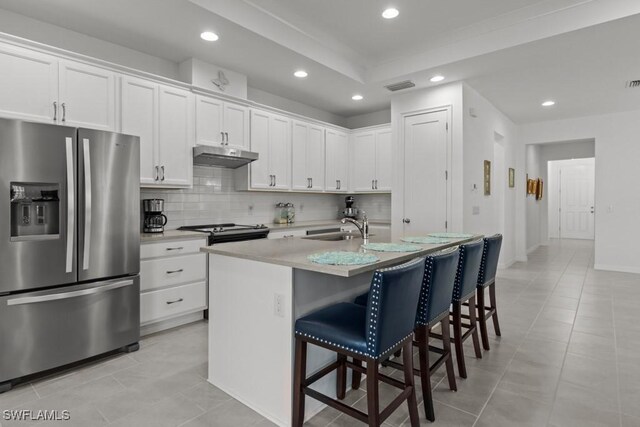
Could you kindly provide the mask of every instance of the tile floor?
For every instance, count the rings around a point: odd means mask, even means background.
[[[530,255],[529,262],[516,264],[500,272],[497,287],[499,311],[503,336],[498,340],[491,331],[491,348],[481,360],[474,359],[471,347],[466,348],[468,379],[458,379],[458,393],[450,392],[440,372],[434,377],[436,426],[640,426],[640,325],[637,314],[640,303],[640,275],[596,271],[592,269],[593,245],[587,241],[562,241],[539,249]],[[198,323],[142,339],[140,351],[127,355],[118,355],[18,387],[0,396],[0,416],[5,409],[65,409],[71,411],[71,420],[66,422],[19,422],[0,419],[1,427],[34,425],[93,426],[268,426],[273,424],[206,382],[206,323]],[[357,426],[362,424],[331,409],[326,409],[308,422],[309,426]],[[346,401],[362,410],[366,409],[365,390],[349,392]],[[409,425],[405,408],[391,415],[386,424],[393,426]],[[382,385],[383,404],[390,401],[393,392]],[[421,423],[430,426],[420,405]]]

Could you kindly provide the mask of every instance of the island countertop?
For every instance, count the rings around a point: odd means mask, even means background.
[[[364,251],[361,247],[363,241],[360,237],[349,240],[332,241],[316,240],[303,237],[280,239],[266,239],[220,244],[201,248],[203,252],[291,267],[293,268],[344,277],[350,277],[410,260],[416,257],[424,256],[447,248],[482,238],[479,234],[470,238],[460,239],[451,239],[450,243],[440,244],[430,244],[418,245],[422,250],[411,252],[388,252],[366,251],[379,257],[379,261],[371,264],[347,266],[326,265],[314,263],[306,258],[312,254],[330,251],[348,251],[353,252]],[[375,243],[389,242],[389,239],[377,239],[373,235],[368,241]],[[400,243],[399,239],[390,241]]]

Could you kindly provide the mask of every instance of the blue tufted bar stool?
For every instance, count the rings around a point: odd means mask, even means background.
[[[503,238],[501,234],[498,234],[484,239],[483,252],[477,287],[477,297],[478,319],[483,346],[485,350],[490,350],[487,328],[487,319],[492,318],[496,336],[501,336],[500,328],[498,319],[495,289],[495,281],[499,257]],[[485,289],[489,288],[489,307],[485,303]]]
[[[477,240],[472,242],[459,246],[459,258],[451,303],[452,307],[453,338],[459,374],[462,378],[467,378],[466,367],[464,357],[463,342],[471,336],[473,340],[475,355],[478,359],[482,357],[478,332],[475,306],[476,298],[476,289],[483,251],[483,240]],[[461,312],[464,303],[469,305],[469,314],[465,315]],[[470,323],[463,323],[463,318],[468,319]],[[463,327],[467,330],[462,332]]]
[[[301,427],[304,421],[305,394],[372,426],[380,426],[404,401],[408,403],[411,427],[419,427],[419,420],[414,382],[411,346],[418,299],[424,274],[424,258],[418,258],[399,266],[378,270],[374,273],[370,287],[370,302],[365,306],[345,302],[329,306],[298,319],[295,325],[295,351],[293,405],[293,427]],[[339,398],[344,387],[344,380],[347,367],[367,376],[367,394],[368,414],[357,410],[312,389],[309,386],[334,370],[338,371],[337,393]],[[337,352],[337,360],[311,376],[306,378],[307,347],[309,343]],[[404,382],[379,373],[380,362],[397,350],[406,348],[404,360]],[[379,401],[379,380],[403,390],[382,412]],[[347,356],[357,360],[359,364],[349,362]],[[366,362],[366,369],[360,364]]]
[[[419,356],[419,369],[414,369],[414,374],[419,376],[421,380],[426,417],[430,422],[435,420],[432,395],[431,375],[445,363],[450,390],[457,390],[451,352],[451,344],[449,332],[450,326],[449,314],[459,257],[458,247],[453,247],[426,257],[425,273],[418,303],[418,310],[416,316],[413,345],[418,348]],[[429,345],[429,339],[432,327],[442,324],[442,348]],[[369,294],[363,294],[355,299],[356,304],[367,305]],[[360,383],[360,373],[354,372],[352,388],[357,389]],[[399,369],[403,369],[403,365],[390,360],[384,364]],[[439,358],[431,364],[429,358],[429,351],[439,354]]]

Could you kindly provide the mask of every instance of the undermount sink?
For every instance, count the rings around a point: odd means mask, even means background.
[[[337,241],[358,239],[362,239],[360,232],[342,232],[340,233],[332,233],[315,235],[303,237],[303,239],[313,240],[328,241]],[[369,236],[373,236],[371,233]]]

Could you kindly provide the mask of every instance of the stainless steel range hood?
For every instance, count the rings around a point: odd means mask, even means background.
[[[206,146],[200,145],[193,148],[194,164],[197,165],[235,169],[258,159],[260,154],[240,149],[221,146]]]

